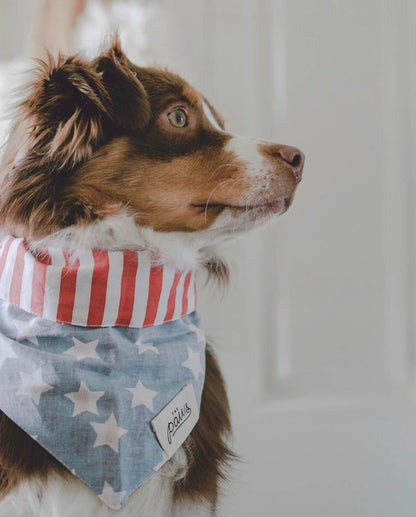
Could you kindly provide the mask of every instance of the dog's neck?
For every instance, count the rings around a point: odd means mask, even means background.
[[[40,239],[28,239],[28,244],[31,250],[47,247],[58,247],[73,250],[76,254],[78,250],[99,249],[106,250],[135,250],[150,254],[154,260],[161,265],[168,265],[180,270],[197,270],[217,256],[217,252],[212,245],[212,235],[207,232],[157,232],[147,227],[141,227],[136,224],[134,216],[123,212],[116,215],[110,216],[90,225],[80,227],[72,226]]]

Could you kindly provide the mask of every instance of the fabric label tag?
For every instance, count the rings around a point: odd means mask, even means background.
[[[151,424],[161,446],[170,459],[171,457],[187,438],[198,420],[199,416],[199,408],[197,403],[193,386],[190,384],[184,387],[159,413],[151,422]]]

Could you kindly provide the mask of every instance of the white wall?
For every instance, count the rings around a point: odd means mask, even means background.
[[[34,10],[34,3],[29,0],[0,0],[0,39],[1,43],[0,48],[0,60],[9,59],[23,53],[26,48],[26,39],[31,29],[31,20]]]

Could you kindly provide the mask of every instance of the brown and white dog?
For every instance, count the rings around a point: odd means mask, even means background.
[[[228,268],[212,247],[217,243],[245,232],[287,211],[302,174],[304,159],[302,152],[293,147],[234,136],[225,131],[223,119],[204,97],[179,76],[161,69],[139,67],[129,62],[116,39],[111,47],[91,62],[75,56],[40,62],[35,79],[29,84],[11,133],[3,160],[0,196],[0,227],[16,237],[24,237],[31,249],[51,245],[73,249],[146,250],[162,264],[172,264],[178,269],[205,269],[212,275],[224,280],[228,275]],[[168,463],[136,492],[117,514],[121,517],[204,516],[215,515],[220,483],[224,478],[227,464],[233,456],[226,443],[230,428],[229,411],[224,382],[212,351],[208,345],[206,355],[206,376],[199,421],[182,447]],[[0,517],[16,515],[50,517],[114,515],[95,495],[5,415],[0,414]]]

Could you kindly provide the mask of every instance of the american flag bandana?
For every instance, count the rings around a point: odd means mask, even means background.
[[[62,249],[46,249],[36,256],[29,251],[24,240],[8,237],[0,245],[0,409],[89,487],[112,509],[119,509],[126,501],[129,495],[163,466],[188,436],[198,419],[205,374],[205,338],[195,306],[196,302],[194,274],[154,265],[145,253],[133,251],[89,251],[72,257]]]

